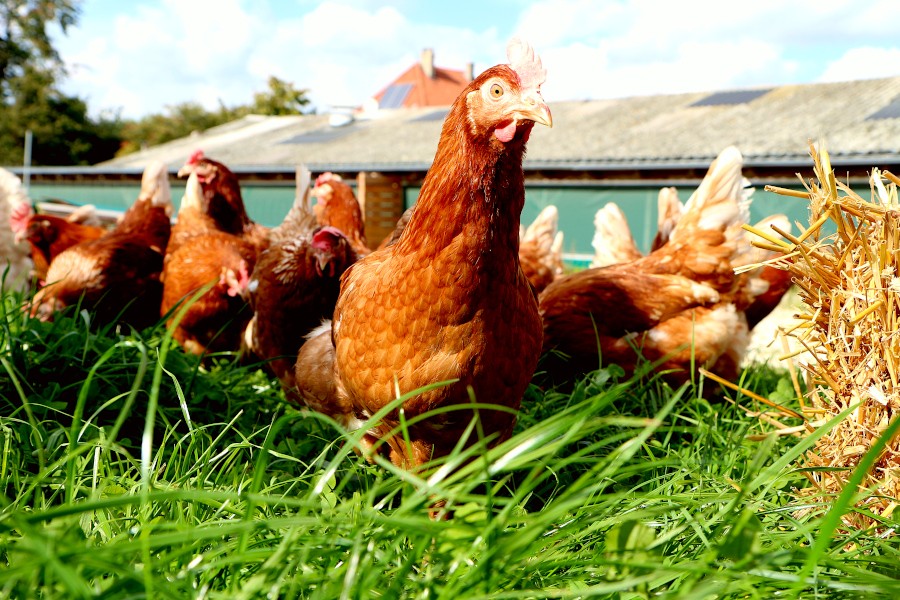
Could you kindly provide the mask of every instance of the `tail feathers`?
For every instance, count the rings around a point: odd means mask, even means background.
[[[168,167],[163,161],[155,160],[150,163],[145,169],[142,175],[140,199],[150,199],[152,206],[158,206],[165,207],[170,215],[174,212],[174,207],[172,201],[171,190],[169,182]]]
[[[678,223],[683,213],[684,208],[678,196],[676,187],[661,188],[658,197],[658,228],[657,233],[651,246],[651,252],[657,249],[667,243],[674,229]]]
[[[549,205],[543,209],[532,223],[528,226],[523,235],[521,241],[535,241],[539,242],[539,247],[545,249],[549,252],[558,229],[558,209],[553,205]]]
[[[532,223],[521,234],[520,243],[530,242],[535,246],[540,262],[550,269],[556,275],[561,274],[563,264],[562,257],[563,235],[558,229],[558,209],[552,204],[543,209]]]
[[[727,231],[732,225],[738,225],[731,235],[735,237],[744,238],[740,226],[749,220],[749,199],[744,192],[744,179],[742,175],[742,155],[736,147],[731,146],[722,151],[712,164],[700,185],[684,206],[683,214],[672,232],[671,239],[687,243],[695,230],[712,230]]]
[[[296,168],[296,189],[295,200],[281,224],[271,230],[270,235],[270,241],[276,242],[288,237],[292,238],[303,232],[312,231],[316,226],[316,219],[311,206],[311,172],[305,165],[301,164]]]
[[[638,249],[631,234],[627,219],[619,207],[614,203],[610,202],[596,212],[594,221],[595,227],[595,233],[592,243],[595,253],[591,266],[599,267],[628,262],[641,258],[642,254]]]
[[[562,231],[556,233],[551,249],[551,254],[554,258],[557,269],[556,275],[563,275],[563,259],[564,235]]]

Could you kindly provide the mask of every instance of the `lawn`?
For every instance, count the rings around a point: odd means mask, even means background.
[[[287,404],[276,383],[259,368],[227,355],[199,359],[181,352],[161,326],[141,332],[89,326],[90,315],[74,312],[49,324],[26,318],[17,295],[5,294],[0,312],[0,598],[585,598],[764,598],[899,597],[900,556],[893,522],[878,517],[871,531],[849,529],[842,519],[860,498],[851,491],[834,498],[796,492],[809,486],[802,457],[829,425],[808,436],[773,435],[774,426],[746,411],[769,409],[704,378],[675,391],[647,372],[627,380],[615,365],[597,370],[566,392],[530,386],[512,439],[490,449],[478,442],[419,475],[398,471],[388,463],[370,464],[353,451],[360,433],[345,432],[325,417]],[[787,372],[757,366],[744,373],[740,386],[792,408],[799,406]],[[445,499],[453,518],[434,520],[428,516],[435,498]]]

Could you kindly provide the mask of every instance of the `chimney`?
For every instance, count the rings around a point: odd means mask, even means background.
[[[466,82],[472,82],[474,79],[474,64],[471,62],[466,63],[465,72]]]
[[[427,48],[422,51],[420,63],[425,74],[428,78],[433,78],[435,73],[434,68],[434,52],[432,48]]]

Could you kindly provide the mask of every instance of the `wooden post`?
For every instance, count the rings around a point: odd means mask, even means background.
[[[357,193],[365,218],[367,240],[370,247],[375,247],[394,230],[397,221],[404,211],[403,185],[400,177],[395,175],[387,175],[375,172],[360,172],[357,179]]]

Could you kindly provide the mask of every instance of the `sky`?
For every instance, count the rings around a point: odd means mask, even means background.
[[[900,38],[895,27],[900,17],[900,3],[895,0],[757,0],[741,2],[686,0],[460,0],[452,1],[282,0],[83,0],[78,25],[53,37],[69,72],[62,89],[86,99],[93,116],[110,110],[130,119],[164,111],[166,106],[194,100],[209,108],[251,103],[254,92],[264,91],[271,74],[304,89],[318,112],[362,104],[416,62],[424,48],[433,48],[436,66],[461,70],[471,61],[476,72],[505,61],[506,42],[516,34],[531,41],[549,73],[542,90],[546,101],[597,99],[874,78],[900,75]]]

